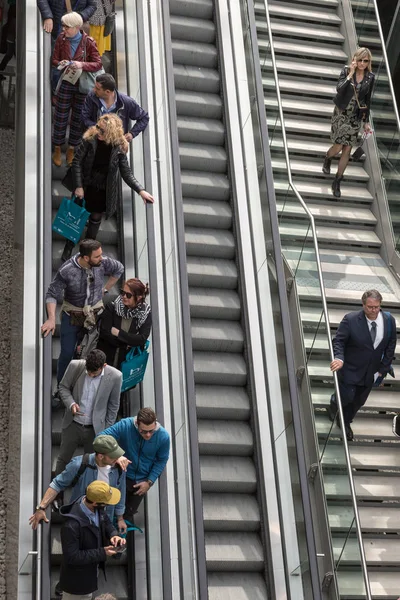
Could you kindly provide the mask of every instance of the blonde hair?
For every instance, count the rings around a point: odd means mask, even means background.
[[[104,142],[113,146],[119,146],[123,152],[127,153],[128,147],[128,143],[124,136],[124,133],[121,119],[116,114],[108,114],[100,117],[98,120],[96,125],[89,128],[83,135],[83,139],[90,140],[99,135],[99,131],[98,126],[101,126],[102,131],[101,134],[104,138]]]
[[[358,61],[364,58],[368,58],[369,62],[367,66],[368,71],[372,72],[372,55],[369,49],[365,47],[360,47],[354,54],[352,58],[352,61]]]
[[[75,12],[70,12],[62,16],[61,21],[62,24],[67,26],[68,27],[75,27],[79,29],[81,29],[83,25],[83,20],[80,14],[79,14]]]

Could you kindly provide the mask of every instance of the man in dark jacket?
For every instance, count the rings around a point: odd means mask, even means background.
[[[115,80],[111,74],[101,74],[96,78],[95,87],[87,96],[81,113],[82,122],[85,129],[95,125],[100,117],[106,114],[111,113],[117,114],[122,120],[125,137],[129,143],[142,132],[146,129],[149,121],[148,113],[142,108],[137,103],[134,99],[122,93],[117,90]],[[136,121],[132,128],[131,121]]]
[[[52,34],[54,40],[61,32],[61,17],[69,11],[69,9],[66,4],[65,0],[37,0],[37,4],[43,20],[43,26],[45,31]],[[84,22],[88,21],[97,9],[97,5],[96,0],[71,0],[71,10],[81,15]]]
[[[338,376],[342,406],[346,430],[346,436],[349,441],[353,440],[353,432],[350,425],[359,409],[365,404],[375,380],[379,377],[384,377],[391,370],[396,344],[396,322],[392,315],[381,311],[382,295],[376,290],[368,290],[362,295],[363,310],[346,314],[340,324],[333,342],[334,352],[334,360],[330,363],[331,372],[339,371]],[[329,417],[333,421],[337,413],[336,395],[333,393],[328,410]]]
[[[119,536],[104,510],[104,506],[118,504],[121,495],[118,489],[110,487],[105,481],[94,481],[86,488],[86,495],[72,503],[61,508],[60,513],[65,517],[66,521],[61,530],[62,560],[60,578],[60,586],[63,591],[63,600],[71,600],[77,597],[90,599],[98,587],[98,566],[105,572],[105,563],[107,556],[117,555],[118,547],[125,546],[125,540]]]

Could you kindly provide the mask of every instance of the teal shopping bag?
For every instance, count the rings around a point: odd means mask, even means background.
[[[127,391],[142,381],[144,377],[149,355],[148,351],[149,341],[146,341],[144,350],[138,347],[131,349],[127,354],[125,360],[121,363],[122,379],[122,385],[121,392]]]
[[[86,209],[84,199],[81,206],[74,201],[75,196],[71,199],[64,197],[62,201],[52,226],[52,230],[60,234],[64,237],[70,240],[76,244],[80,239],[84,228],[87,222],[90,213]]]

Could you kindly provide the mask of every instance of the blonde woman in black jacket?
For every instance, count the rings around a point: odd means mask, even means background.
[[[333,144],[326,154],[322,169],[323,173],[330,174],[332,158],[341,152],[338,168],[332,186],[333,195],[337,198],[341,197],[340,183],[348,163],[352,147],[356,144],[358,135],[362,127],[367,133],[370,129],[369,119],[371,94],[376,76],[371,71],[372,55],[368,48],[359,48],[354,55],[350,67],[346,67],[341,71],[337,85],[337,93],[333,99],[335,106],[331,124],[331,140]]]
[[[96,239],[104,212],[107,220],[117,211],[119,183],[119,174],[127,185],[141,196],[145,204],[154,202],[154,199],[135,178],[129,165],[126,154],[128,147],[128,143],[125,138],[121,119],[116,114],[108,114],[99,118],[97,124],[89,128],[83,136],[83,140],[76,153],[72,165],[72,176],[74,193],[76,197],[85,199],[86,209],[91,213],[85,238]],[[62,258],[63,261],[70,257],[74,243],[67,241]]]

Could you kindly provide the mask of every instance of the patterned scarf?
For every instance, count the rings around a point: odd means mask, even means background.
[[[137,320],[137,324],[138,330],[143,325],[151,311],[150,304],[149,306],[146,302],[142,302],[136,305],[134,308],[130,309],[124,306],[121,294],[116,299],[113,304],[117,315],[123,318],[128,319],[134,318]]]

